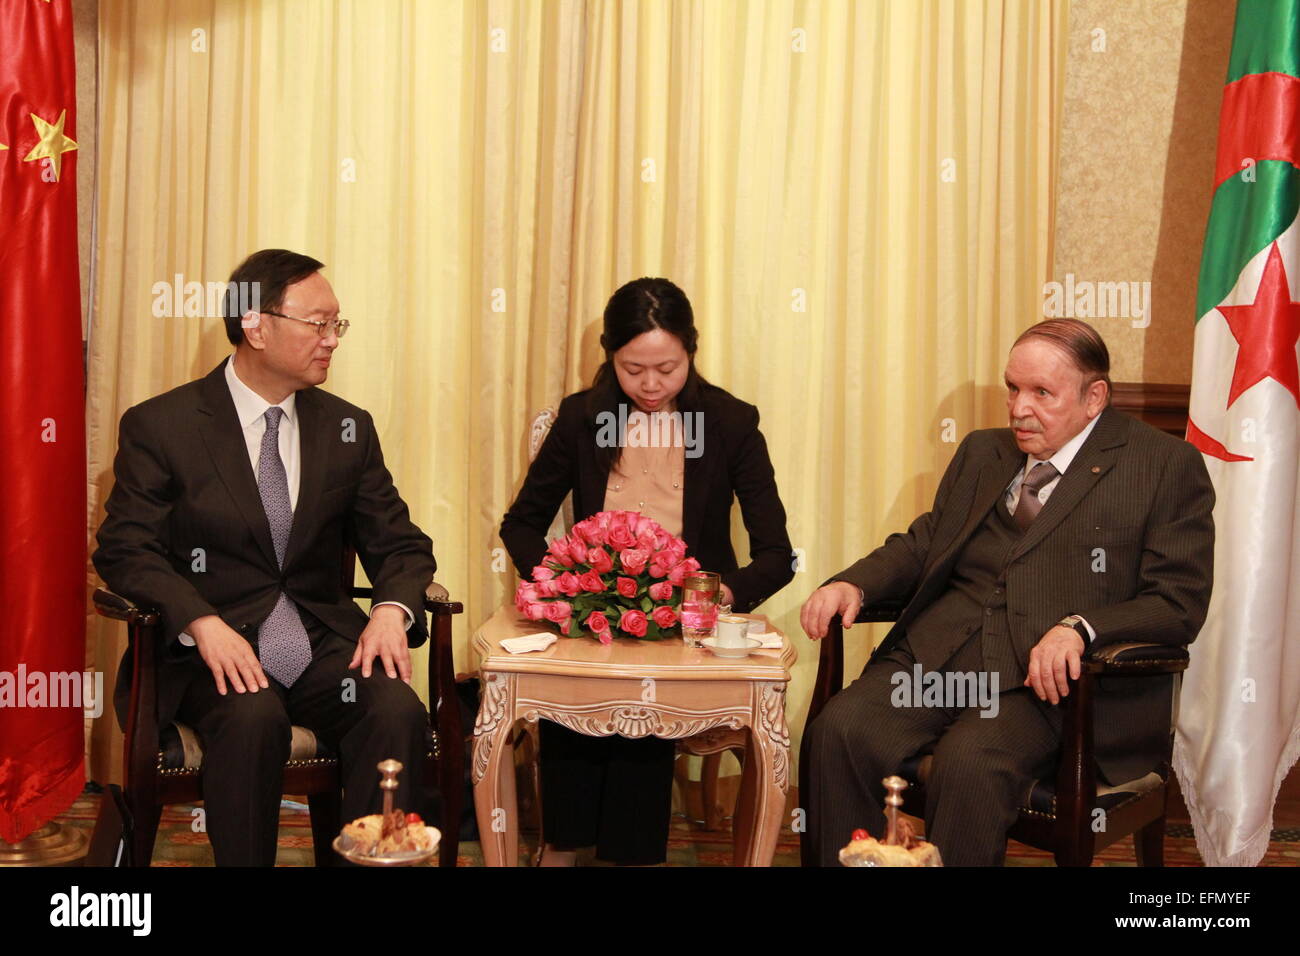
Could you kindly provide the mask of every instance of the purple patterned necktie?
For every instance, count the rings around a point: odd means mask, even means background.
[[[1048,462],[1040,462],[1033,467],[1021,487],[1019,500],[1013,516],[1015,523],[1022,531],[1027,530],[1037,516],[1043,506],[1039,493],[1044,486],[1060,475],[1055,466]]]
[[[282,590],[273,609],[261,626],[259,636],[259,657],[264,671],[286,687],[292,686],[311,661],[310,641],[297,608]],[[270,527],[278,564],[282,569],[293,516],[286,471],[278,449],[278,427],[284,410],[274,406],[265,411],[266,427],[261,444],[258,469],[258,489]]]

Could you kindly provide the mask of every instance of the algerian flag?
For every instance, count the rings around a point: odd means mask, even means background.
[[[1227,83],[1222,100],[1215,189],[1199,279],[1188,440],[1202,450],[1217,493],[1214,584],[1207,622],[1191,649],[1191,662],[1183,683],[1174,758],[1202,857],[1208,865],[1256,865],[1267,850],[1274,804],[1281,782],[1300,754],[1300,378],[1296,353],[1300,330],[1300,229],[1297,225],[1300,184],[1300,0],[1239,0]]]

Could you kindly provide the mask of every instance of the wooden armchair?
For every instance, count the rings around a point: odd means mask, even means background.
[[[155,662],[161,651],[161,614],[156,608],[136,604],[101,587],[94,594],[95,608],[103,616],[126,622],[133,651],[133,670],[124,752],[125,787],[104,793],[87,865],[149,866],[163,806],[201,801],[199,770],[202,759],[201,743],[192,729],[178,722],[162,728],[158,725]],[[423,610],[431,614],[428,678],[433,705],[428,758],[423,769],[427,781],[437,781],[442,800],[440,866],[456,866],[463,798],[464,730],[455,689],[452,649],[452,615],[463,612],[462,603],[450,601],[446,589],[435,582],[427,590]],[[341,829],[341,778],[336,756],[326,752],[309,729],[294,726],[290,758],[285,767],[283,793],[307,795],[316,865],[329,866],[337,862],[331,843]],[[370,598],[372,589],[351,586],[353,561],[344,561],[352,597]]]
[[[1035,781],[1021,803],[1018,820],[1007,834],[1010,838],[1053,853],[1059,866],[1090,866],[1095,853],[1133,833],[1138,866],[1163,866],[1163,842],[1179,677],[1189,662],[1186,648],[1137,643],[1106,646],[1088,652],[1083,659],[1080,679],[1070,681],[1070,692],[1063,704],[1062,748],[1056,775]],[[1169,742],[1160,764],[1143,777],[1117,786],[1098,785],[1093,743],[1093,684],[1099,676],[1145,676],[1172,675],[1175,683],[1174,707],[1170,715]],[[843,639],[841,622],[835,617],[821,643],[819,665],[806,725],[810,725],[833,695],[843,686]],[[921,818],[924,814],[924,786],[934,757],[917,755],[904,762],[898,773],[914,785],[905,792],[904,811]],[[893,622],[903,609],[895,604],[862,608],[855,622]],[[800,795],[809,793],[810,767],[806,731],[800,747]],[[804,837],[801,847],[803,866],[817,866],[810,841]],[[1094,810],[1103,809],[1107,825],[1100,833],[1093,830]]]

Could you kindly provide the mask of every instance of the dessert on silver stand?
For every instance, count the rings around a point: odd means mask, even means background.
[[[393,791],[398,787],[397,776],[404,767],[400,762],[390,759],[377,764],[382,778],[379,786],[383,791],[383,813],[365,816],[345,825],[342,832],[333,842],[333,849],[350,862],[367,866],[412,866],[428,862],[437,852],[441,834],[435,827],[426,826],[417,813],[404,813],[401,809],[393,807]]]
[[[898,867],[937,867],[943,865],[938,849],[934,845],[916,837],[914,828],[907,819],[899,819],[899,809],[903,803],[902,792],[908,785],[907,781],[895,774],[882,780],[888,794],[885,799],[886,833],[883,841],[877,841],[864,830],[855,831],[849,844],[839,851],[839,860],[844,866],[859,867],[879,866]]]

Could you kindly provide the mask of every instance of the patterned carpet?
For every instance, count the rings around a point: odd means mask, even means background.
[[[195,807],[177,805],[164,810],[153,860],[153,866],[212,866],[213,859],[206,834],[195,831]],[[674,816],[668,846],[668,866],[726,866],[731,864],[731,835],[728,820],[723,830],[711,832],[681,816]],[[287,803],[282,807],[277,866],[313,866],[310,825],[306,807]],[[1196,867],[1202,865],[1189,825],[1171,825],[1165,840],[1165,865],[1172,867]],[[1300,830],[1276,830],[1261,866],[1300,866]],[[100,795],[85,792],[59,820],[85,830],[88,838],[97,816]],[[1054,866],[1051,855],[1012,841],[1008,848],[1007,866]],[[1131,837],[1099,853],[1093,865],[1131,867],[1136,865]],[[790,867],[799,866],[798,837],[783,829],[772,865]],[[459,849],[459,866],[482,866],[482,856],[478,842],[462,842]],[[524,834],[521,843],[521,865],[528,865],[528,856],[535,845],[535,834]]]

